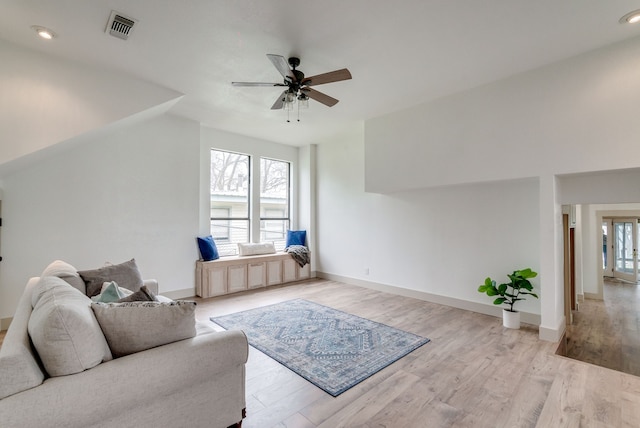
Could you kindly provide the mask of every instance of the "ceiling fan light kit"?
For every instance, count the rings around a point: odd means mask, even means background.
[[[246,82],[232,82],[233,86],[262,87],[286,87],[286,88],[271,107],[272,110],[283,109],[287,111],[287,122],[290,122],[288,113],[294,109],[294,105],[298,105],[298,122],[300,121],[299,116],[299,110],[308,108],[310,98],[330,107],[338,103],[338,100],[323,93],[309,87],[312,86],[351,79],[352,77],[348,69],[342,69],[309,77],[305,77],[304,73],[296,68],[300,65],[300,59],[296,57],[290,57],[287,61],[283,56],[271,54],[266,55],[284,79],[282,83]]]

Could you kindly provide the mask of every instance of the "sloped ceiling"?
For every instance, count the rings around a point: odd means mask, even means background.
[[[0,102],[0,165],[67,141],[87,133],[91,133],[151,109],[157,110],[158,105],[164,106],[165,112],[181,98],[182,94],[120,72],[106,71],[60,59],[30,50],[20,48],[13,44],[0,40],[0,57],[4,60],[0,72],[0,93],[4,102]]]
[[[638,0],[589,1],[579,0],[467,0],[451,1],[325,0],[316,2],[287,0],[182,0],[1,0],[0,39],[63,61],[77,70],[74,77],[104,74],[111,83],[95,79],[93,88],[111,92],[114,78],[147,88],[148,98],[136,96],[123,97],[118,114],[93,121],[81,116],[87,128],[95,128],[140,109],[172,99],[178,100],[168,111],[218,129],[291,145],[302,145],[324,140],[352,124],[465,90],[640,35],[640,26],[620,25],[617,20],[626,13],[640,7]],[[239,88],[231,86],[230,81],[280,81],[280,76],[266,57],[267,53],[301,57],[300,68],[307,76],[347,67],[354,79],[316,88],[340,100],[332,109],[312,101],[311,108],[301,113],[301,122],[286,123],[286,113],[269,109],[280,92],[279,88]],[[105,34],[106,23],[112,9],[139,20],[127,42]],[[55,30],[58,36],[48,43],[37,38],[30,26],[41,25]],[[25,127],[39,122],[39,112],[10,118]],[[71,106],[60,115],[70,115],[85,108]],[[53,143],[69,136],[62,133],[48,140]],[[24,99],[25,92],[13,91],[11,96]],[[16,102],[3,93],[5,106]],[[0,135],[6,145],[6,129],[3,123]],[[74,132],[86,132],[78,122]],[[69,81],[69,88],[75,88],[78,81]],[[94,99],[94,103],[110,103],[104,99]],[[40,102],[29,98],[25,104]],[[125,86],[128,94],[135,89]]]

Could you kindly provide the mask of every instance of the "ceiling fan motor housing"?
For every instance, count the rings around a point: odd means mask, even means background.
[[[294,69],[300,65],[300,59],[296,57],[289,57],[288,60],[289,65]]]

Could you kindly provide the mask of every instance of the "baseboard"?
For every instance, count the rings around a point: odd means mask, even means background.
[[[579,293],[577,295],[577,301],[580,302],[584,302],[585,298],[585,294]]]
[[[562,338],[565,333],[566,327],[566,319],[563,315],[560,321],[557,326],[553,327],[548,327],[540,325],[539,330],[539,339],[552,342],[559,342]]]
[[[317,272],[317,277],[334,281],[346,283],[393,294],[409,297],[447,306],[502,318],[502,308],[499,306],[491,306],[483,304],[445,296],[383,284],[321,272]],[[538,326],[541,322],[540,315],[526,312],[521,312],[521,322]]]
[[[8,329],[11,323],[13,318],[11,317],[7,318],[0,319],[0,331],[4,331]]]
[[[586,299],[597,300],[603,300],[603,296],[601,294],[597,293],[589,293],[585,292],[584,294],[584,298]]]
[[[195,296],[195,288],[187,288],[185,289],[175,290],[166,292],[160,291],[161,295],[174,300],[179,299],[183,299],[190,298]]]

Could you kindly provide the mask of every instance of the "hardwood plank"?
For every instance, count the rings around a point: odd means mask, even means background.
[[[404,391],[412,388],[415,384],[421,380],[419,377],[403,371],[398,371],[356,399],[339,411],[318,425],[319,428],[332,428],[361,426],[365,424],[377,413]]]
[[[640,378],[556,355],[557,344],[539,341],[537,327],[525,325],[519,330],[504,329],[498,318],[332,281],[314,279],[304,282],[267,288],[210,299],[198,299],[197,317],[207,321],[209,316],[222,315],[297,298],[302,298],[430,338],[430,342],[335,398],[293,374],[274,361],[252,348],[247,366],[247,398],[248,414],[243,427],[279,427],[350,426],[399,428],[432,426],[513,427],[565,427],[640,426]],[[633,314],[625,314],[626,319],[614,322],[606,321],[607,309],[597,311],[607,325],[620,331],[620,341],[598,336],[578,346],[575,340],[567,345],[584,354],[596,355],[592,350],[596,345],[610,348],[598,351],[597,356],[615,364],[616,354],[637,355],[627,339],[635,335]],[[595,326],[585,322],[588,334],[593,334]]]
[[[614,285],[605,289],[605,303],[584,301],[576,318],[580,332],[568,331],[567,351],[585,361],[554,355],[559,344],[539,341],[537,327],[525,325],[519,330],[504,329],[498,318],[332,281],[314,279],[306,281],[207,299],[194,298],[198,303],[196,317],[207,323],[209,318],[298,298],[306,299],[430,338],[431,342],[392,364],[339,396],[334,398],[255,349],[250,349],[246,374],[247,416],[242,427],[285,427],[308,428],[319,426],[349,426],[399,428],[432,426],[481,427],[640,427],[640,378],[632,374],[640,374],[640,293],[637,286]],[[590,363],[613,365],[631,373],[624,373]],[[0,344],[5,335],[0,331]]]
[[[611,279],[605,279],[603,291],[604,300],[585,299],[579,306],[579,310],[574,312],[574,324],[567,327],[567,346],[565,355],[571,358],[630,374],[640,376],[640,308],[640,289],[638,285]]]

